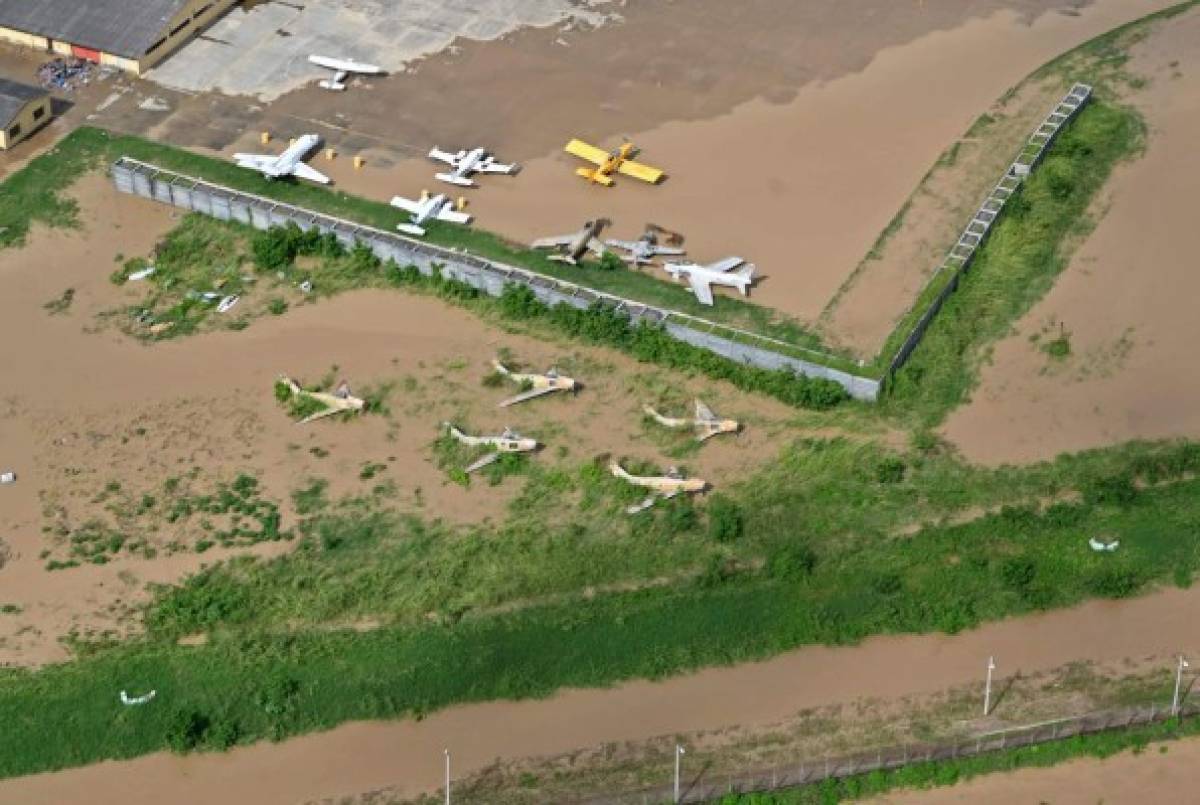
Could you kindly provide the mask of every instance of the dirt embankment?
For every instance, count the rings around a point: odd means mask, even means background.
[[[987,464],[1020,463],[1134,439],[1200,436],[1200,377],[1192,369],[1200,325],[1193,308],[1200,291],[1194,256],[1200,248],[1200,234],[1192,220],[1192,200],[1200,190],[1200,156],[1191,146],[1200,136],[1200,14],[1194,11],[1171,22],[1135,48],[1128,69],[1149,83],[1130,92],[1128,100],[1144,114],[1149,131],[1145,156],[1117,170],[1107,192],[1092,214],[1100,219],[1050,293],[1018,323],[1013,334],[997,344],[970,403],[950,415],[943,432],[971,460]],[[1057,358],[1047,353],[1044,344],[1066,336],[1070,353]]]

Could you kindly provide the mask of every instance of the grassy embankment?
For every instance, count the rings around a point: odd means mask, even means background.
[[[1129,596],[1165,580],[1187,585],[1200,565],[1200,449],[1184,445],[1135,445],[1073,456],[1031,467],[984,470],[964,466],[926,437],[904,455],[872,442],[805,439],[787,447],[771,466],[699,511],[683,500],[631,520],[614,515],[629,494],[590,463],[544,467],[534,462],[510,518],[495,528],[455,531],[388,510],[375,501],[320,506],[300,528],[303,544],[293,556],[266,563],[239,562],[214,569],[160,595],[147,614],[150,637],[130,644],[94,648],[69,665],[0,674],[0,720],[13,727],[0,733],[0,774],[11,775],[171,747],[214,747],[294,734],[351,719],[418,714],[455,702],[543,695],[563,685],[596,685],[769,655],[810,642],[842,643],[880,632],[955,631],[994,618],[1068,605],[1095,596]],[[1054,257],[1097,187],[1085,174],[1103,174],[1138,146],[1136,118],[1124,108],[1099,103],[1084,112],[1060,142],[1073,145],[1054,171],[1034,175],[1025,213],[1010,217],[1005,231],[1014,244],[1046,240]],[[930,335],[963,326],[969,335],[944,334],[947,366],[927,369],[928,382],[899,388],[888,410],[923,423],[959,397],[983,342],[1021,310],[998,303],[973,315],[989,324],[940,317]],[[993,276],[1013,268],[986,252],[1007,242],[997,236],[986,245],[971,279],[996,294]],[[673,584],[585,597],[582,589],[668,576]],[[155,707],[121,709],[113,691],[158,688]],[[968,511],[1041,499],[1061,501],[1048,507],[1009,508],[960,524],[945,522]],[[1120,553],[1097,555],[1086,549],[1087,534],[1120,535]],[[382,625],[365,633],[305,627],[370,618]],[[206,646],[179,647],[177,637],[200,630],[211,634]],[[578,513],[572,523],[545,516],[567,502]],[[897,535],[898,525],[916,524],[911,538]]]

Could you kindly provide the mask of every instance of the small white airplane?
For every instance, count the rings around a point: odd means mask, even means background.
[[[649,264],[658,255],[677,256],[686,254],[683,248],[659,245],[657,236],[653,230],[648,229],[637,241],[626,241],[611,239],[605,241],[605,245],[629,253],[621,256],[624,261],[636,267],[645,264]]]
[[[738,288],[742,295],[746,295],[753,280],[755,266],[738,257],[730,257],[719,261],[705,265],[690,263],[665,263],[664,270],[676,280],[686,279],[699,302],[711,307],[714,303],[711,285],[715,284]]]
[[[321,80],[318,85],[323,88],[335,91],[343,91],[347,88],[345,81],[350,74],[358,74],[377,75],[383,73],[382,67],[358,62],[350,59],[338,59],[310,54],[308,61],[313,64],[334,71],[334,78],[327,80]]]
[[[478,186],[469,178],[476,173],[493,173],[511,175],[518,171],[518,165],[500,163],[488,152],[482,148],[476,148],[469,151],[460,150],[455,153],[443,151],[436,146],[427,154],[430,159],[450,164],[453,172],[435,174],[435,178],[443,182],[464,187],[473,187]]]
[[[421,199],[416,201],[397,196],[391,199],[391,205],[410,213],[411,222],[398,224],[397,230],[415,236],[424,236],[427,232],[420,224],[433,219],[460,224],[468,224],[472,220],[470,215],[455,209],[455,204],[444,194],[431,196],[423,192]]]
[[[305,164],[303,160],[320,144],[320,136],[315,134],[305,134],[297,139],[279,156],[238,153],[234,154],[234,159],[238,166],[258,171],[269,179],[280,178],[286,176],[294,176],[323,184],[331,182],[328,177]]]

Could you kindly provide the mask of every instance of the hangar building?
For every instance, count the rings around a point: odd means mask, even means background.
[[[67,56],[71,55],[105,65],[111,65],[135,74],[143,73],[235,4],[238,0],[0,0],[0,40]]]

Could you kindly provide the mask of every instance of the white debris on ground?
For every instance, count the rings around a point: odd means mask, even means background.
[[[15,483],[16,479],[16,474],[11,471],[0,473],[0,485],[6,485]]]
[[[413,0],[401,3],[390,0],[345,0],[305,4],[261,3],[248,10],[236,6],[193,41],[149,73],[148,78],[172,89],[194,92],[218,90],[228,94],[254,96],[266,102],[323,77],[326,71],[307,62],[310,55],[319,54],[377,64],[390,73],[402,72],[412,61],[447,50],[457,38],[491,41],[522,28],[561,25],[566,29],[600,26],[616,17],[599,9],[612,6],[610,0]]]
[[[129,696],[125,690],[121,690],[119,696],[120,700],[123,705],[130,706],[134,706],[147,704],[155,698],[156,694],[156,690],[152,690],[148,693],[141,696],[133,697]]]

